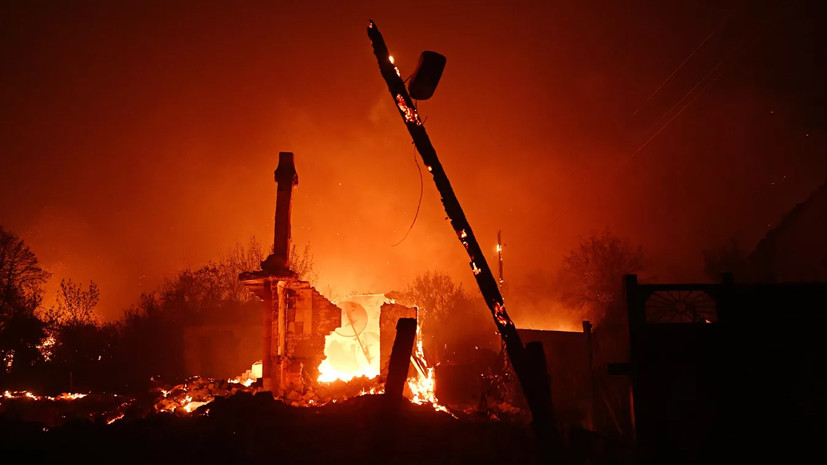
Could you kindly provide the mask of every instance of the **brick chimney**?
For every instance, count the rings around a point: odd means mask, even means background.
[[[275,180],[277,184],[273,253],[261,264],[262,270],[273,275],[294,275],[289,268],[289,257],[291,245],[291,223],[292,193],[293,189],[298,183],[298,178],[294,163],[294,156],[292,152],[280,152],[278,166],[274,173]]]

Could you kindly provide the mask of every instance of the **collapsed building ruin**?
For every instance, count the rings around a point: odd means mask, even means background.
[[[416,317],[416,309],[394,304],[380,294],[358,296],[337,306],[319,293],[308,281],[303,281],[290,267],[292,192],[298,181],[293,152],[280,152],[275,177],[277,188],[273,251],[261,264],[261,269],[239,274],[239,281],[262,301],[262,384],[264,389],[279,393],[289,389],[300,391],[319,380],[325,381],[352,376],[375,376],[386,372],[397,319]],[[328,356],[327,349],[343,358],[359,357],[362,362],[347,367],[335,366],[335,361],[327,360],[325,364],[331,374],[321,379],[319,368]]]
[[[275,174],[277,189],[273,251],[261,264],[261,270],[240,273],[239,279],[244,286],[262,300],[262,381],[264,389],[281,390],[291,385],[304,386],[303,376],[312,376],[324,356],[324,338],[342,324],[342,313],[340,309],[318,293],[308,282],[299,280],[297,274],[289,268],[290,262],[292,191],[299,182],[292,152],[280,152],[278,165]]]

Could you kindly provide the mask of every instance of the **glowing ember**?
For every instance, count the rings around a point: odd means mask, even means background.
[[[62,393],[59,395],[54,397],[50,396],[39,396],[27,391],[10,391],[6,390],[3,394],[3,398],[8,399],[18,399],[25,398],[38,401],[43,400],[55,401],[64,400],[73,400],[82,398],[87,396],[87,394],[77,393]]]
[[[416,110],[416,109],[409,107],[406,103],[402,95],[397,95],[396,99],[397,105],[399,109],[404,115],[405,121],[409,123],[414,123],[419,126],[423,125]]]
[[[155,410],[158,412],[181,413],[179,412],[191,413],[201,406],[209,403],[215,400],[213,396],[202,388],[193,387],[191,393],[189,383],[184,385],[176,386],[173,390],[173,396],[170,391],[160,390],[164,398],[155,404]],[[200,384],[211,380],[203,380],[199,379],[193,379],[192,382]],[[198,400],[195,400],[194,394],[198,396]]]
[[[14,360],[14,350],[9,350],[5,355],[4,353],[3,363],[5,372],[7,373],[11,372]]]
[[[506,318],[505,309],[504,305],[497,302],[494,304],[495,310],[495,318],[497,322],[500,326],[508,326],[511,322]]]
[[[53,354],[53,349],[57,339],[52,335],[50,335],[44,339],[39,346],[38,344],[36,347],[45,361],[50,361]]]
[[[472,273],[473,271],[474,275],[478,275],[481,273],[481,269],[478,267],[477,266],[475,262],[471,262]]]

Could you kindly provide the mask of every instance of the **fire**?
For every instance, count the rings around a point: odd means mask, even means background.
[[[414,123],[418,126],[422,126],[422,122],[415,108],[409,107],[406,103],[403,96],[401,94],[397,94],[396,99],[397,105],[399,109],[403,114],[406,122]]]
[[[191,396],[187,395],[185,398],[185,402],[183,402],[181,406],[187,413],[191,413],[199,407],[208,403],[212,402],[213,398],[209,398],[209,400],[205,401],[193,401]]]
[[[382,294],[352,296],[349,301],[339,304],[343,311],[342,326],[327,336],[324,351],[326,357],[320,365],[318,381],[322,383],[331,383],[336,380],[347,381],[363,376],[373,378],[380,374],[380,355],[379,322],[382,305],[390,301]],[[410,401],[419,404],[430,404],[435,410],[449,412],[446,408],[438,403],[435,394],[436,383],[434,367],[429,366],[424,354],[422,340],[417,327],[417,344],[410,360],[416,369],[416,376],[408,380],[407,384],[410,390]],[[359,395],[372,395],[384,393],[384,385],[378,384],[360,391]]]
[[[380,353],[379,320],[381,305],[387,301],[383,294],[352,296],[350,301],[341,303],[342,313],[342,326],[326,337],[324,350],[325,358],[319,366],[319,382],[327,383],[339,380],[346,381],[363,376],[373,378],[380,374]]]
[[[384,390],[384,385],[380,385],[382,386],[376,386],[372,387],[369,389],[364,389],[358,394],[359,396],[368,395],[375,395],[384,394],[385,388]]]
[[[88,394],[74,393],[63,393],[56,397],[57,400],[70,400],[79,399],[84,397]]]
[[[252,364],[251,369],[244,371],[246,372],[234,378],[228,379],[228,382],[233,383],[241,384],[246,387],[250,387],[254,382],[262,377],[262,361],[260,360]]]
[[[399,70],[394,64],[395,62],[394,57],[391,55],[389,55],[388,58],[389,62],[394,66],[394,69],[397,75],[397,76],[401,77],[400,71]]]
[[[36,347],[42,356],[45,361],[50,361],[53,354],[53,349],[57,339],[52,335],[47,336],[49,337],[44,338],[40,345],[37,345]]]
[[[55,397],[49,396],[39,396],[27,391],[11,391],[5,390],[2,396],[6,399],[15,399],[26,398],[37,401],[42,400],[56,401],[57,400],[73,400],[82,398],[87,396],[87,394],[77,393],[62,393]]]
[[[412,362],[417,372],[417,378],[409,378],[407,382],[408,386],[411,391],[411,402],[422,405],[426,404],[430,404],[435,410],[450,413],[447,408],[439,404],[435,394],[436,386],[436,381],[434,371],[434,367],[429,367],[425,358],[423,348],[421,335],[417,326],[417,340],[416,349],[412,357]]]

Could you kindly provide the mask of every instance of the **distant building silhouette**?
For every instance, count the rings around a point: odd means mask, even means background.
[[[780,223],[770,230],[747,258],[748,276],[740,277],[736,275],[737,279],[746,278],[752,281],[765,282],[798,282],[827,281],[827,226],[827,181],[806,200],[796,206],[784,216]]]

